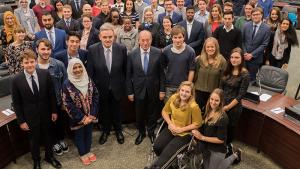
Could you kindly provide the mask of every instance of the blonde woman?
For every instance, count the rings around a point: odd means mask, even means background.
[[[222,17],[223,19],[222,9],[220,5],[218,4],[214,4],[211,9],[210,13],[209,14],[208,20],[205,22],[204,26],[206,34],[206,37],[211,37],[213,33],[216,29],[218,27],[222,24],[223,24],[223,20]]]
[[[233,154],[225,159],[226,151],[226,140],[227,132],[228,118],[226,114],[223,110],[223,98],[224,100],[223,90],[219,89],[215,89],[211,94],[208,101],[206,105],[206,109],[202,126],[201,126],[200,130],[192,130],[193,136],[200,141],[198,144],[202,153],[203,157],[203,165],[204,169],[225,169],[229,167],[234,161],[238,163],[241,159],[241,149],[236,150]]]
[[[196,100],[200,107],[204,109],[204,107],[210,94],[214,89],[219,87],[221,78],[223,73],[227,67],[227,63],[223,56],[220,53],[218,41],[215,38],[211,37],[205,41],[201,54],[201,55],[196,58],[196,67],[194,79],[195,86],[196,92]]]
[[[159,158],[148,168],[166,168],[173,159],[176,152],[184,147],[188,144],[191,139],[191,135],[189,133],[194,129],[199,128],[202,120],[201,111],[194,98],[195,95],[193,82],[187,81],[182,82],[177,91],[174,95],[172,95],[165,105],[162,111],[162,115],[164,119],[168,126],[163,129],[158,137],[154,143],[154,151]]]

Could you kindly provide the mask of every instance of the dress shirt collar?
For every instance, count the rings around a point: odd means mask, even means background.
[[[203,16],[206,16],[209,15],[209,12],[206,10],[204,14],[205,15],[202,15],[201,11],[199,9],[198,14],[198,15]]]
[[[32,80],[31,79],[32,74],[33,75],[35,79],[39,79],[38,78],[36,70],[31,74],[27,73],[25,69],[24,72],[26,79]]]
[[[112,45],[108,48],[107,48],[102,44],[104,50],[104,54],[107,50],[108,49],[110,49],[111,54],[112,52],[112,46],[114,45]]]
[[[229,29],[228,30],[224,24],[223,29],[225,29],[227,33],[228,32],[229,32],[234,29],[233,23]]]
[[[173,10],[170,12],[166,12],[166,16],[170,16],[172,19],[173,14]]]
[[[141,56],[143,56],[145,52],[147,52],[149,56],[150,50],[151,47],[148,48],[147,51],[146,51],[140,47]]]
[[[68,21],[70,25],[71,21],[71,18],[67,19],[64,19],[65,23],[68,23]]]
[[[55,31],[54,26],[49,30],[45,28],[45,30],[49,35],[49,31],[52,31],[50,32],[55,33]]]
[[[193,25],[194,20],[193,18],[192,22],[190,22],[187,20],[186,19],[187,25]]]
[[[256,24],[257,26],[257,30],[259,28],[262,23],[262,21],[261,21],[257,24],[253,22],[253,28]]]

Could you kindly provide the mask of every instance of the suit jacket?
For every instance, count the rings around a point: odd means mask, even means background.
[[[55,54],[54,57],[56,59],[64,63],[65,68],[67,68],[68,64],[68,56],[67,49],[62,51],[61,51]],[[87,57],[87,51],[80,49],[78,51],[79,58],[86,67]]]
[[[63,50],[66,49],[66,32],[63,30],[55,28],[55,43],[52,54],[54,55],[58,52]],[[44,38],[48,39],[47,33],[46,33],[45,29],[42,29],[42,30],[36,33],[35,34],[35,42],[40,39]]]
[[[184,27],[186,31],[185,38],[185,43],[192,47],[194,49],[196,54],[200,54],[202,49],[205,36],[205,31],[202,23],[196,20],[193,21],[192,27],[190,35],[190,37],[188,37],[187,28],[187,21],[185,20],[178,23],[178,25],[180,25]]]
[[[111,90],[114,97],[119,100],[121,97],[125,96],[125,89],[126,91],[125,84],[126,86],[125,80],[126,70],[127,52],[126,47],[120,44],[113,43],[112,48],[112,53],[111,72],[107,69],[103,46],[101,42],[99,42],[89,47],[88,51],[87,64],[87,69],[90,77],[96,85],[98,89],[100,98],[103,99],[107,99],[109,95],[109,91]]]
[[[182,15],[174,11],[173,10],[172,18],[171,18],[174,25],[175,25],[183,20],[183,19]],[[159,14],[158,17],[158,24],[159,22],[162,26],[163,20],[163,19],[166,15],[166,13],[161,13],[163,14]]]
[[[159,97],[159,92],[164,92],[165,90],[164,82],[165,80],[165,76],[163,67],[162,62],[162,54],[160,49],[151,46],[149,56],[149,60],[147,74],[145,73],[142,64],[140,47],[135,49],[129,54],[127,62],[127,72],[126,76],[127,90],[127,94],[130,95],[134,94],[134,98],[144,99],[147,91],[148,94],[150,98],[154,98],[158,99]]]
[[[242,33],[243,39],[243,46],[244,52],[250,53],[254,56],[253,57],[250,61],[250,62],[260,64],[263,62],[263,57],[265,48],[267,47],[270,40],[271,31],[268,25],[264,23],[261,23],[261,24],[255,35],[253,39],[252,40],[253,27],[253,23],[252,21],[250,22],[245,23]]]
[[[77,20],[73,19],[71,19],[70,25],[68,28],[64,19],[61,19],[60,21],[56,23],[55,27],[59,29],[66,30],[64,31],[68,34],[71,31],[75,32],[79,32],[80,30],[80,24]]]
[[[92,27],[89,34],[87,44],[86,49],[88,49],[88,47],[98,42],[100,42],[99,35],[99,31],[93,27]],[[81,37],[82,37],[82,34],[83,30],[82,30],[79,32]]]
[[[76,7],[75,0],[70,0],[69,4],[71,5],[72,9],[72,18],[77,19],[81,17],[82,13],[82,9],[83,5],[87,2],[86,1],[82,0],[80,0],[80,7],[78,10]]]
[[[38,99],[34,97],[33,93],[26,79],[24,71],[20,72],[13,78],[12,83],[12,98],[14,110],[16,114],[18,123],[21,124],[25,122],[30,126],[28,127],[33,127],[42,124],[46,124],[51,122],[51,114],[56,112],[56,101],[54,89],[50,74],[47,70],[36,69],[39,85],[39,92]]]

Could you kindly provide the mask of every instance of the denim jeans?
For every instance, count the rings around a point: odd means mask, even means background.
[[[74,131],[74,138],[75,144],[78,150],[80,156],[82,156],[90,152],[91,145],[92,141],[92,133],[93,125],[92,123],[87,125],[81,128]]]

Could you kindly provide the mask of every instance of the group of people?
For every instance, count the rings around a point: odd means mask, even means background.
[[[50,3],[45,0],[40,0],[31,10],[28,0],[19,0],[20,6],[12,12],[7,10],[3,16],[4,24],[1,34],[1,42],[5,57],[1,61],[7,64],[10,74],[14,76],[12,84],[12,95],[13,105],[20,127],[29,133],[32,157],[34,162],[34,168],[40,168],[40,155],[39,151],[40,137],[44,139],[46,160],[56,168],[60,168],[62,164],[53,157],[53,152],[58,155],[68,152],[68,146],[64,141],[66,124],[74,133],[74,141],[83,164],[88,165],[96,160],[96,155],[90,151],[93,125],[97,120],[102,132],[98,144],[105,144],[112,130],[114,130],[118,144],[123,144],[125,140],[122,130],[122,114],[120,108],[121,99],[127,96],[129,101],[134,102],[138,135],[135,140],[136,145],[141,144],[147,134],[159,158],[148,168],[162,168],[170,163],[173,155],[190,141],[192,135],[197,139],[202,150],[204,168],[226,168],[235,161],[240,161],[241,150],[232,146],[235,128],[242,110],[241,100],[246,92],[250,81],[255,80],[255,76],[261,65],[266,64],[278,67],[286,67],[289,61],[292,45],[298,45],[296,33],[291,21],[276,7],[270,6],[270,0],[263,1],[251,0],[246,3],[198,0],[193,7],[194,2],[186,0],[165,0],[162,5],[156,0],[147,1],[133,0],[111,2],[106,0],[85,1],[81,0],[73,0],[66,2],[59,0]],[[168,125],[156,139],[154,134],[158,117],[158,112],[162,112],[162,117]],[[161,111],[161,102],[165,103]]]

